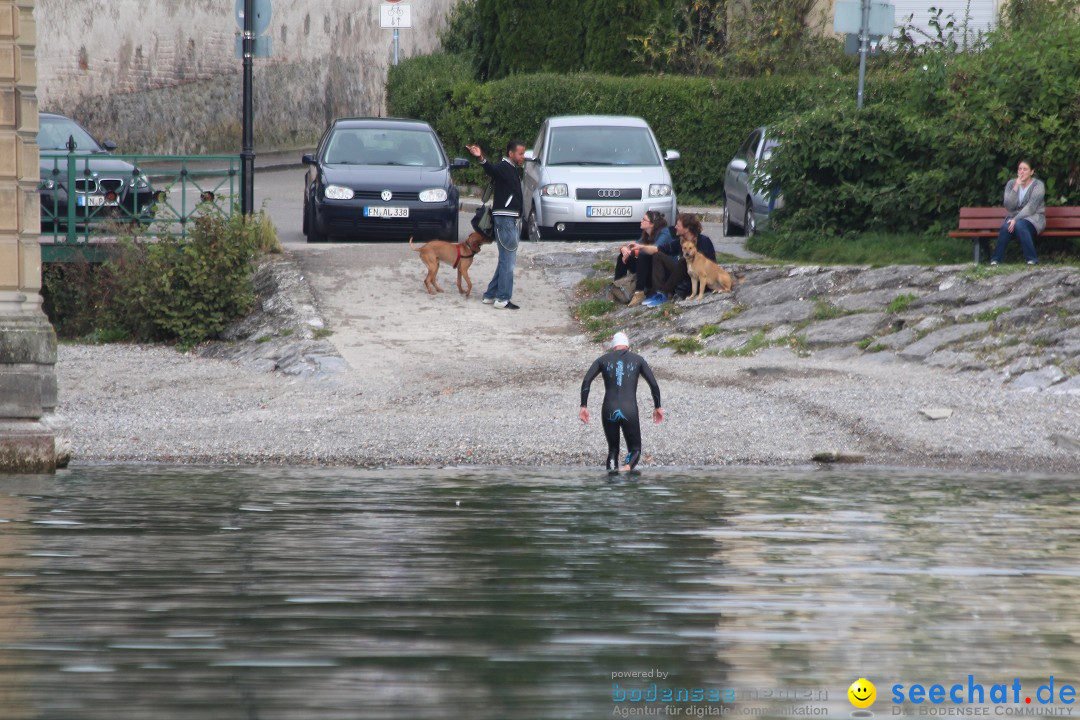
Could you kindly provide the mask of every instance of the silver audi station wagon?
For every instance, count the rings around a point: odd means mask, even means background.
[[[550,117],[544,121],[533,147],[527,151],[523,182],[525,230],[531,240],[567,238],[630,239],[640,235],[640,220],[648,210],[661,211],[673,225],[677,206],[671,178],[665,163],[679,158],[680,154],[672,149],[662,153],[650,126],[641,118],[622,116],[583,115]]]

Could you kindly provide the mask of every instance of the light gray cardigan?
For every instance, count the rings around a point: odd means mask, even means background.
[[[1004,190],[1004,206],[1010,216],[1020,219],[1027,219],[1035,228],[1038,234],[1045,230],[1045,186],[1040,180],[1033,178],[1023,202],[1020,202],[1015,178],[1008,181]]]

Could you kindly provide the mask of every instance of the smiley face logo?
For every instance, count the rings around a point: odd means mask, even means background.
[[[848,688],[848,696],[851,703],[858,708],[867,708],[873,704],[876,698],[876,688],[871,682],[864,678],[859,678]]]

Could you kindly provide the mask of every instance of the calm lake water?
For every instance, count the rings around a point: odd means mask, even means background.
[[[594,469],[486,469],[353,471],[348,469],[119,467],[81,467],[49,477],[0,477],[0,718],[87,719],[465,719],[747,716],[851,716],[847,687],[862,676],[877,684],[876,717],[965,706],[893,705],[892,686],[970,685],[1022,684],[1020,703],[987,705],[990,717],[1021,711],[1041,684],[1080,686],[1080,524],[1075,477],[965,475],[855,468],[655,469],[616,479]],[[1033,704],[1041,712],[1070,707]]]

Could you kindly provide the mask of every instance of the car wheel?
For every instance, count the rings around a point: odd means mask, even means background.
[[[725,237],[730,237],[736,235],[736,227],[732,221],[728,203],[726,201],[723,210],[723,229]]]
[[[754,235],[756,231],[756,221],[754,213],[752,200],[748,197],[743,226],[744,233],[746,237],[750,237]]]
[[[319,243],[326,242],[328,238],[325,234],[319,232],[315,212],[314,206],[310,205],[306,214],[306,222],[304,223],[306,230],[306,235],[308,243]]]
[[[535,210],[531,210],[529,215],[528,222],[528,231],[529,239],[534,242],[538,242],[543,238],[535,216]]]

